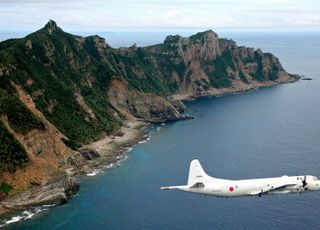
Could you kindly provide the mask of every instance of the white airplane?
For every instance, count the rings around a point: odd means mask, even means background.
[[[198,160],[191,160],[187,185],[177,186],[161,187],[161,189],[166,190],[177,189],[188,192],[224,197],[256,196],[260,196],[263,194],[277,194],[300,193],[320,190],[320,182],[318,178],[310,175],[298,176],[286,176],[271,178],[236,180],[230,180],[220,179],[208,176],[204,171]]]

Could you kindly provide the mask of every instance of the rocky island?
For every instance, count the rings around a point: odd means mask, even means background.
[[[152,123],[186,119],[181,113],[187,109],[181,100],[191,98],[206,96],[214,96],[245,91],[256,88],[297,81],[299,77],[286,72],[274,55],[242,46],[238,47],[234,41],[220,38],[211,30],[201,32],[189,37],[169,36],[160,44],[144,47],[112,48],[99,36],[80,37],[65,32],[51,20],[43,28],[21,39],[10,39],[0,43],[0,214],[32,206],[67,202],[67,197],[80,187],[75,176],[78,172],[84,172],[90,168],[113,162],[129,146],[144,138],[144,134],[141,130],[146,122]]]

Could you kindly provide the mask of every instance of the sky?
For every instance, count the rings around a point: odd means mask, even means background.
[[[61,0],[0,0],[0,31],[33,31],[44,26],[49,19],[53,19],[62,28],[67,31],[141,31],[196,30],[211,29],[226,30],[236,30],[253,31],[257,30],[286,31],[320,31],[320,0],[314,0],[195,0],[73,0],[65,1]]]

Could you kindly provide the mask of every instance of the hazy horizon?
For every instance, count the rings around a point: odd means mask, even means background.
[[[148,30],[142,31],[80,31],[69,31],[63,30],[66,32],[75,35],[84,36],[84,37],[88,36],[97,35],[106,39],[106,42],[110,45],[115,48],[123,46],[130,46],[135,43],[139,46],[143,46],[150,45],[163,42],[166,36],[171,35],[180,35],[186,37],[205,30],[198,29],[200,30],[183,30],[174,30],[152,31]],[[226,38],[235,40],[238,44],[237,38],[245,36],[246,37],[258,36],[267,38],[275,35],[279,36],[286,35],[300,36],[309,35],[320,36],[320,31],[274,31],[266,30],[262,31],[232,30],[212,30],[217,33],[220,38]],[[0,42],[4,41],[8,39],[17,38],[22,38],[36,31],[6,31],[0,30]],[[42,28],[43,27],[38,28],[37,30]],[[130,39],[127,37],[130,36]]]

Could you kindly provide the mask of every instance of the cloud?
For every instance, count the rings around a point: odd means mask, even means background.
[[[60,26],[66,30],[90,31],[124,30],[141,30],[192,29],[214,28],[225,29],[294,29],[298,30],[307,28],[320,30],[320,22],[319,18],[320,12],[320,3],[315,0],[270,0],[266,1],[246,0],[130,0],[125,1],[113,0],[104,1],[102,0],[72,0],[68,1],[60,0],[53,1],[45,0],[0,0],[0,27],[3,30],[34,30],[41,27],[50,19],[56,20]]]

